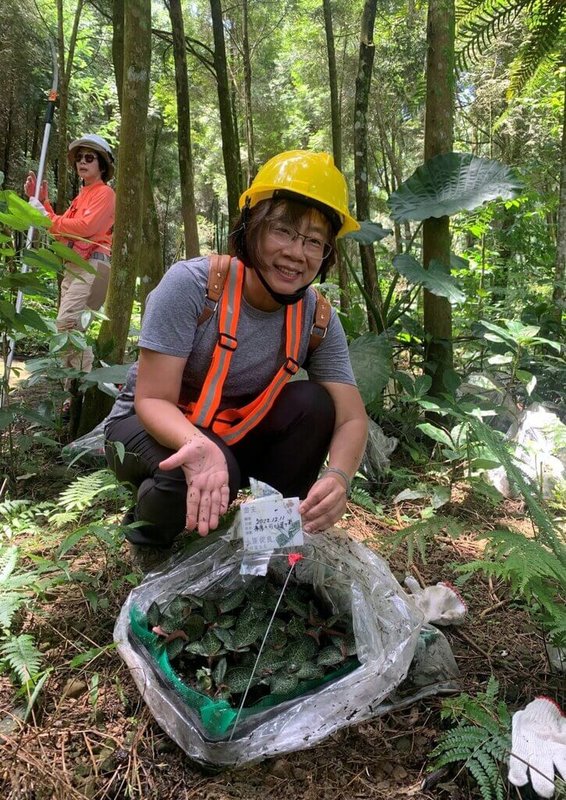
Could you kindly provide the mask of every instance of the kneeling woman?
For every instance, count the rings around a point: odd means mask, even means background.
[[[241,214],[231,234],[232,258],[219,302],[211,300],[222,281],[222,271],[211,273],[209,257],[175,263],[148,298],[140,339],[140,356],[106,424],[107,458],[118,477],[139,487],[133,518],[141,523],[128,531],[128,538],[141,558],[145,548],[168,549],[184,527],[203,536],[217,527],[219,518],[251,476],[268,483],[286,496],[300,496],[304,530],[312,533],[334,524],[344,514],[350,482],[364,453],[367,430],[366,412],[354,379],[343,329],[333,309],[324,336],[315,350],[309,347],[318,298],[311,284],[318,275],[323,279],[334,260],[335,239],[359,227],[348,212],[346,182],[328,154],[293,151],[278,155],[266,163],[240,201]],[[299,365],[305,367],[310,380],[288,381]],[[123,460],[118,459],[113,442],[121,442],[126,450]]]

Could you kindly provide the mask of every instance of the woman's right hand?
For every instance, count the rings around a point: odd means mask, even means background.
[[[35,173],[31,170],[27,176],[24,186],[24,192],[28,198],[35,196],[37,182]],[[46,180],[42,181],[38,198],[41,203],[44,203],[48,197],[48,185]]]
[[[220,515],[226,512],[229,504],[229,475],[225,457],[215,443],[196,431],[184,445],[175,453],[160,463],[159,468],[166,471],[179,467],[183,470],[188,485],[186,524],[187,530],[198,530],[199,535],[206,536],[210,531],[217,528]]]

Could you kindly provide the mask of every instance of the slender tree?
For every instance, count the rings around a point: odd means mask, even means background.
[[[429,0],[427,26],[426,98],[424,160],[443,153],[451,152],[453,148],[454,88],[454,47],[455,25],[454,0]],[[452,317],[450,301],[424,289],[424,325],[426,341],[425,369],[432,378],[431,394],[438,396],[445,392],[444,375],[453,365],[452,332]],[[450,236],[449,217],[427,218],[423,224],[423,263],[426,270],[433,260],[441,264],[448,273],[450,269]]]
[[[182,213],[184,226],[185,254],[189,258],[199,255],[200,249],[196,213],[191,141],[190,104],[183,14],[180,0],[168,0],[167,4],[170,15],[173,39],[173,49],[175,69],[177,107],[177,131]]]
[[[557,246],[555,264],[554,285],[552,298],[554,311],[554,318],[558,335],[561,331],[562,319],[566,303],[566,182],[566,79],[565,81],[561,153],[560,181],[559,192],[559,201],[557,223]]]
[[[116,363],[122,363],[129,331],[129,325],[142,246],[142,218],[143,204],[139,199],[143,197],[145,176],[145,135],[148,110],[151,51],[151,0],[128,0],[124,5],[124,48],[121,127],[120,132],[119,167],[117,185],[116,223],[114,229],[111,280],[105,309],[111,323],[104,323],[101,330],[101,341],[112,340],[110,360]]]
[[[375,47],[373,41],[373,34],[376,12],[377,0],[365,0],[362,18],[358,66],[356,81],[354,115],[354,144],[355,190],[357,214],[358,219],[365,220],[370,218],[368,171],[368,144],[367,115]],[[382,309],[382,298],[377,279],[375,253],[372,245],[360,245],[360,253],[364,288],[378,309]],[[379,326],[373,315],[368,311],[368,323],[371,330],[377,330]]]
[[[148,165],[149,157],[146,152],[145,180],[144,178],[142,223],[143,229],[143,256],[139,261],[138,276],[140,280],[140,300],[143,310],[146,298],[149,293],[157,284],[163,275],[164,270],[161,237],[153,189],[153,179]],[[124,0],[113,0],[113,27],[112,50],[115,75],[120,107],[122,103],[123,71],[124,53]]]
[[[72,30],[69,40],[68,51],[66,53],[64,27],[64,15],[63,0],[57,0],[58,57],[59,63],[59,98],[58,131],[59,135],[57,196],[56,205],[58,213],[63,213],[67,204],[67,150],[68,146],[67,137],[69,89],[70,84],[78,31],[84,0],[77,0]]]
[[[247,181],[249,185],[255,176],[256,169],[255,162],[255,148],[253,122],[252,97],[252,78],[251,57],[249,39],[249,25],[248,0],[242,0],[242,26],[243,30],[242,39],[242,52],[244,76],[244,98],[247,152]]]
[[[328,62],[332,142],[334,162],[338,169],[342,170],[342,118],[338,86],[338,80],[332,14],[331,0],[323,0],[323,9]],[[346,264],[340,256],[340,250],[337,254],[338,278],[340,293],[340,308],[343,313],[347,315],[350,305],[348,272]]]
[[[228,215],[231,220],[236,218],[238,211],[238,202],[241,191],[240,182],[240,164],[236,133],[234,127],[227,64],[222,11],[220,0],[210,0],[214,42],[214,66],[216,75],[218,96],[223,157],[227,188]]]

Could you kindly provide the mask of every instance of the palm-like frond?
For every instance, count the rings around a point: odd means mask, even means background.
[[[456,62],[459,69],[464,69],[470,64],[477,60],[483,51],[492,43],[496,36],[505,30],[522,12],[529,11],[540,0],[465,0],[457,7],[456,18],[457,23],[456,32],[456,39],[462,44],[456,55]],[[546,0],[550,3],[554,0]]]
[[[521,93],[536,74],[555,54],[560,40],[564,41],[564,35],[566,27],[566,2],[544,2],[540,1],[532,10],[529,16],[529,35],[513,62],[511,69],[511,79],[508,93],[510,97]]]

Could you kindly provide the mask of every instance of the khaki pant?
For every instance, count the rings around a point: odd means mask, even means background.
[[[84,311],[89,310],[98,311],[104,303],[108,286],[110,273],[110,263],[97,259],[92,259],[88,262],[97,272],[91,273],[74,264],[67,262],[65,274],[61,286],[61,300],[56,321],[57,330],[61,332],[73,330],[84,331],[86,326],[82,324],[81,317]],[[69,347],[64,356],[64,365],[70,367],[87,372],[91,371],[93,362],[93,352],[90,347],[82,351]]]

